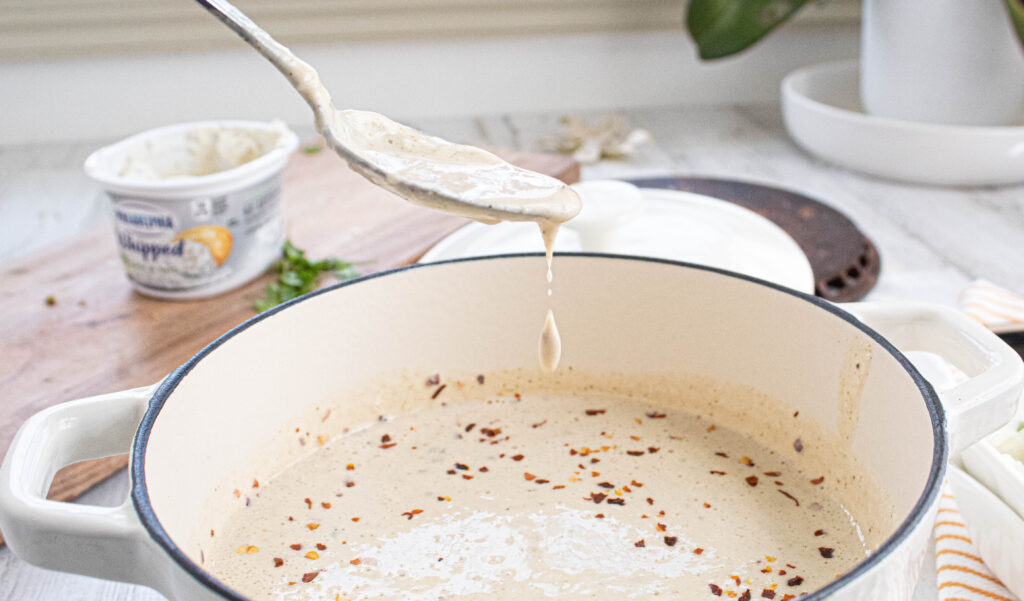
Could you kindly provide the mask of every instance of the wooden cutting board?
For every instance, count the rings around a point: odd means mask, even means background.
[[[0,457],[6,451],[18,427],[33,414],[56,403],[155,383],[215,338],[254,314],[252,306],[272,277],[266,275],[236,290],[208,299],[176,302],[151,299],[134,292],[125,276],[117,254],[112,228],[108,224],[63,243],[0,267],[0,435]],[[358,272],[366,274],[414,262],[437,241],[465,224],[466,220],[415,207],[365,181],[328,150],[315,154],[297,153],[283,173],[288,237],[313,259],[332,256],[357,263]],[[127,464],[126,455],[67,466],[55,478],[49,497],[66,502]],[[510,162],[572,183],[579,180],[579,165],[567,157],[508,151],[496,151]],[[45,302],[50,295],[57,301],[52,307]]]

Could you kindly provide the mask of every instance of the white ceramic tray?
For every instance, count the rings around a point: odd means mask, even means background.
[[[1001,185],[1024,182],[1024,122],[1004,127],[957,126],[912,122],[869,115],[862,110],[859,94],[859,65],[856,60],[815,65],[800,69],[788,75],[782,83],[782,107],[785,124],[792,138],[809,153],[834,163],[873,175],[915,183],[939,185]]]
[[[764,279],[813,295],[814,279],[808,259],[793,239],[777,225],[753,212],[728,202],[701,195],[673,190],[643,189],[643,208],[641,214],[618,228],[615,247],[602,250],[613,253],[672,259],[717,267]],[[491,226],[475,223],[463,227],[442,240],[426,253],[420,263],[473,256],[544,251],[537,225],[530,223],[505,223]],[[556,241],[555,252],[581,251],[579,234],[564,226]]]

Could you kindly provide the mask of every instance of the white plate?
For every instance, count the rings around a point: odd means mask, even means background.
[[[951,464],[948,471],[949,481],[971,538],[988,568],[999,578],[1008,589],[1020,598],[1024,598],[1024,534],[1024,520],[990,491],[966,473]]]
[[[793,239],[777,225],[755,213],[731,203],[701,195],[673,190],[643,189],[644,207],[642,214],[618,229],[616,247],[608,250],[613,253],[672,259],[706,265],[750,275],[811,294],[814,290],[814,278],[808,259]],[[543,251],[544,247],[537,226],[531,223],[506,223],[491,226],[475,223],[463,227],[439,242],[424,255],[420,263],[474,256]],[[568,228],[562,228],[555,245],[556,252],[572,252],[581,250],[579,236]]]
[[[873,116],[863,112],[859,95],[859,65],[855,60],[817,65],[800,69],[788,75],[782,83],[782,107],[785,124],[792,138],[809,153],[843,166],[874,175],[916,183],[944,185],[1002,185],[1024,181],[1024,123],[1003,127],[956,126],[913,122]]]

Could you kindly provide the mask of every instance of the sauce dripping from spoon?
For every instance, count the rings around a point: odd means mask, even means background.
[[[226,0],[197,0],[203,6],[255,48],[283,74],[313,110],[317,132],[323,135],[328,145],[356,171],[377,185],[415,204],[490,224],[502,221],[532,221],[538,224],[545,242],[548,284],[552,281],[551,265],[553,246],[560,224],[574,217],[582,207],[578,194],[557,179],[512,165],[493,154],[475,147],[453,143],[423,133],[373,112],[337,109],[317,72]],[[553,371],[557,366],[561,346],[550,309],[541,338],[541,364]]]

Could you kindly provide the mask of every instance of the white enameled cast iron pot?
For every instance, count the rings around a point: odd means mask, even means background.
[[[14,552],[28,562],[48,568],[147,585],[176,601],[243,599],[200,566],[198,547],[204,502],[232,471],[259,463],[268,443],[295,415],[336,398],[335,393],[373,374],[403,368],[430,373],[447,370],[478,372],[537,365],[537,338],[548,303],[542,258],[530,255],[474,259],[410,267],[337,285],[259,315],[219,338],[158,385],[61,404],[35,415],[21,428],[0,470],[0,527]],[[687,372],[747,385],[787,402],[828,430],[835,426],[843,358],[851,342],[869,346],[873,356],[860,403],[851,451],[873,474],[895,504],[898,526],[874,554],[808,598],[908,600],[925,551],[948,456],[1011,419],[1024,379],[1022,361],[996,337],[956,311],[918,305],[848,305],[843,310],[824,301],[746,277],[686,264],[615,256],[565,255],[556,258],[553,303],[563,339],[562,365],[590,371]],[[131,497],[119,508],[102,508],[45,501],[48,484],[59,467],[76,461],[123,452],[130,448]],[[966,372],[970,379],[939,397],[897,348],[936,351]]]

